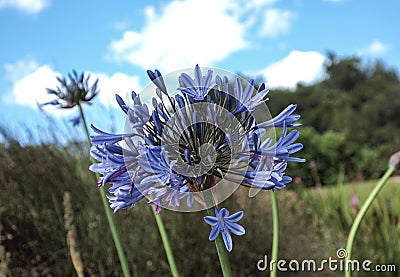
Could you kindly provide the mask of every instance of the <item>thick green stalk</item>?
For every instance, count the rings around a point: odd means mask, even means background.
[[[273,260],[274,262],[271,269],[270,270],[270,277],[276,277],[277,275],[278,250],[279,244],[279,220],[278,203],[276,195],[276,192],[275,192],[271,190],[270,192],[271,198],[272,211],[273,219],[273,235],[272,250],[272,254],[271,261]]]
[[[354,221],[350,231],[346,246],[347,253],[345,266],[347,265],[348,261],[350,261],[352,256],[352,249],[356,234],[361,222],[365,215],[367,211],[378,194],[393,172],[394,172],[395,168],[394,166],[389,166],[389,167],[376,186],[372,191],[361,208]],[[352,272],[345,267],[345,277],[350,277]]]
[[[232,277],[232,273],[229,259],[227,250],[223,241],[222,234],[219,234],[215,240],[215,243],[220,263],[222,271],[224,277]],[[207,209],[208,214],[215,217],[216,216],[215,212],[214,207],[210,207],[212,208]]]
[[[152,208],[155,219],[162,239],[166,254],[170,267],[171,272],[173,277],[179,277],[179,273],[176,265],[172,250],[170,246],[168,238],[167,233],[162,220],[161,215],[156,213],[156,209],[154,205],[152,205]]]
[[[127,277],[131,277],[128,265],[124,252],[119,236],[113,217],[112,212],[109,206],[106,196],[105,188],[102,185],[99,189],[101,194],[102,201],[111,232],[118,255],[124,276]],[[89,148],[91,145],[90,136],[89,132],[83,111],[82,107],[79,102],[78,106],[83,125],[85,130],[87,141]],[[100,178],[99,174],[95,172],[96,178],[96,182]]]

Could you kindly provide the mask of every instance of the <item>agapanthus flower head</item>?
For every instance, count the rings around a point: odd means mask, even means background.
[[[46,105],[53,105],[57,106],[61,108],[71,108],[75,107],[78,103],[86,103],[90,104],[90,102],[99,92],[98,87],[98,78],[92,83],[94,84],[89,84],[90,74],[83,73],[79,74],[73,69],[72,74],[68,73],[68,79],[64,77],[56,77],[60,85],[55,89],[47,88],[47,93],[57,96],[54,100],[45,103],[39,104],[39,109]]]
[[[238,77],[231,79],[217,74],[213,79],[213,69],[203,70],[196,65],[193,78],[187,73],[182,73],[178,78],[178,90],[173,93],[169,93],[162,74],[158,70],[147,72],[153,84],[157,97],[152,99],[152,110],[140,100],[140,96],[133,91],[132,96],[133,104],[130,108],[118,94],[117,101],[121,108],[127,115],[126,131],[122,134],[110,134],[94,128],[97,135],[92,137],[94,155],[103,167],[113,158],[119,161],[119,165],[109,166],[105,179],[115,187],[121,186],[115,181],[128,183],[132,187],[128,192],[134,188],[150,199],[150,203],[157,203],[163,207],[182,208],[178,201],[193,193],[194,202],[199,204],[196,208],[183,205],[187,209],[204,209],[201,191],[208,189],[218,190],[216,203],[220,202],[228,196],[240,185],[261,189],[281,189],[292,179],[284,174],[288,162],[300,162],[304,160],[291,156],[302,148],[301,144],[295,142],[299,135],[297,130],[287,131],[300,125],[296,121],[301,117],[294,113],[297,105],[290,105],[274,118],[261,118],[257,112],[266,107],[265,103],[268,92],[264,83],[256,87],[253,80],[247,81]],[[275,139],[275,128],[282,128],[280,137]],[[130,176],[129,182],[123,178],[114,178],[122,174]],[[98,154],[99,145],[104,145],[102,155]],[[109,148],[110,144],[118,148],[118,152]],[[218,181],[212,184],[208,181],[211,177]],[[111,171],[113,178],[108,178]]]
[[[101,173],[103,177],[99,184],[111,183],[109,200],[115,211],[133,206],[138,201],[147,197],[149,205],[155,205],[158,212],[163,208],[185,211],[201,210],[216,206],[228,197],[241,185],[252,188],[253,191],[282,189],[292,180],[285,172],[288,162],[303,162],[303,159],[293,157],[303,146],[296,142],[300,132],[294,128],[301,126],[297,122],[301,116],[295,114],[296,105],[290,105],[275,117],[271,117],[266,105],[268,90],[264,84],[256,85],[253,80],[248,81],[230,73],[220,76],[221,70],[202,69],[196,64],[192,78],[190,72],[181,72],[177,79],[177,89],[169,89],[171,80],[174,74],[164,76],[157,70],[147,72],[156,96],[152,98],[151,107],[141,102],[140,95],[132,92],[132,103],[131,107],[117,94],[116,100],[126,116],[125,132],[118,134],[111,134],[92,127],[97,134],[92,137],[92,156],[99,162],[91,166],[91,170]],[[227,249],[232,250],[230,232],[239,235],[244,234],[244,228],[234,223],[242,217],[242,212],[229,216],[227,209],[216,209],[216,217],[206,217],[206,222],[213,226],[210,239],[222,233]],[[207,201],[203,193],[212,191],[212,201]]]

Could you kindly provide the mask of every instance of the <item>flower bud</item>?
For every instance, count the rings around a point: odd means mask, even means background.
[[[396,168],[398,168],[400,163],[400,151],[395,153],[390,157],[389,162],[389,166]]]

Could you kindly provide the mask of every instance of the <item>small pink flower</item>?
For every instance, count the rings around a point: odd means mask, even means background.
[[[353,212],[356,213],[358,212],[359,208],[359,201],[357,195],[354,194],[351,198],[350,201],[350,205],[352,209]]]

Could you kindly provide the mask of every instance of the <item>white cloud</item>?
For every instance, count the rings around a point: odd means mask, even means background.
[[[284,34],[288,32],[295,17],[294,13],[288,10],[284,10],[272,8],[265,10],[263,26],[261,30],[261,35],[268,37],[275,37],[279,35]]]
[[[100,90],[98,97],[101,103],[107,106],[118,106],[118,105],[115,99],[115,94],[119,94],[123,99],[127,95],[134,91],[139,93],[141,91],[141,87],[139,83],[139,78],[136,76],[130,76],[123,73],[117,72],[110,76],[103,73],[91,73],[91,79],[94,80],[98,78],[99,80],[98,86]]]
[[[251,34],[258,31],[262,36],[271,37],[288,32],[296,16],[293,11],[271,8],[279,0],[221,0],[217,1],[209,0],[173,0],[161,7],[149,6],[143,10],[144,17],[143,26],[138,30],[125,30],[120,39],[112,41],[109,45],[106,58],[118,62],[127,62],[148,69],[158,68],[165,73],[184,68],[192,67],[196,64],[203,66],[213,66],[217,62],[223,60],[236,52],[252,46]]]
[[[10,81],[14,82],[28,75],[33,72],[39,67],[35,61],[31,59],[22,59],[15,62],[17,63],[11,64],[7,64],[5,65],[5,69],[7,77]]]
[[[358,54],[361,55],[366,55],[377,56],[385,54],[389,49],[389,45],[385,44],[378,40],[375,40],[366,47],[358,51]]]
[[[193,66],[197,63],[208,66],[227,57],[231,54],[248,46],[245,37],[246,31],[251,18],[246,23],[241,20],[242,12],[238,4],[225,0],[216,1],[210,0],[193,0],[179,1],[175,0],[164,6],[160,12],[156,11],[154,7],[145,8],[145,23],[141,31],[125,31],[121,39],[111,42],[108,57],[116,61],[126,61],[144,68],[149,69],[156,67],[164,71],[170,71]],[[265,5],[275,1],[269,0],[256,0],[252,3],[252,7]],[[250,5],[244,2],[247,9]]]
[[[276,3],[276,2],[280,0],[254,0],[252,1],[255,6],[264,5],[264,4],[269,5]]]
[[[314,51],[305,52],[299,51],[291,51],[289,55],[281,60],[269,66],[260,73],[266,78],[266,85],[271,88],[285,88],[294,89],[299,81],[307,84],[317,80],[320,77],[322,77],[323,69],[323,65],[325,58],[322,54]]]
[[[48,65],[43,65],[39,66],[34,60],[21,60],[13,64],[9,64],[5,65],[6,74],[8,79],[12,81],[12,88],[10,92],[4,100],[8,103],[13,103],[30,107],[38,110],[37,103],[44,103],[55,99],[55,96],[47,93],[45,88],[56,88],[59,84],[55,77],[62,75],[55,71]],[[93,83],[98,77],[99,81],[98,86],[100,93],[96,98],[103,104],[107,106],[117,106],[115,99],[115,94],[117,93],[124,97],[126,93],[129,93],[133,90],[140,91],[139,80],[137,76],[131,76],[121,73],[116,73],[110,76],[103,73],[96,73],[88,72],[91,76],[89,80]],[[72,110],[60,109],[50,105],[45,107],[46,111],[57,116],[70,114]]]
[[[3,8],[15,8],[27,13],[32,14],[38,13],[40,12],[50,4],[48,0],[0,0],[0,9]]]
[[[33,60],[20,60],[13,64],[9,64],[5,65],[6,75],[8,79],[12,81],[13,85],[11,93],[6,96],[7,98],[5,101],[37,108],[37,103],[47,102],[55,98],[46,93],[46,87],[56,87],[57,83],[56,76],[60,75],[59,73],[54,71],[47,65],[40,66]]]

